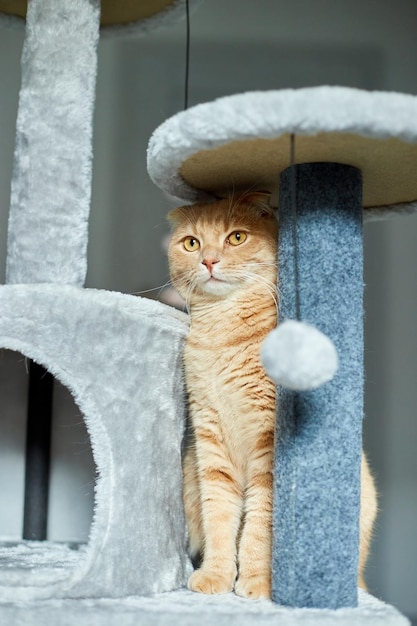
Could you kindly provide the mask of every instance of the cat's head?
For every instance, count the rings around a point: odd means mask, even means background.
[[[277,245],[277,221],[269,203],[269,194],[265,192],[248,192],[240,196],[222,200],[211,203],[180,207],[170,212],[168,218],[172,226],[172,236],[168,252],[171,278],[174,285],[184,299],[190,303],[203,299],[221,299],[238,290],[259,288],[263,286],[270,291],[274,288],[276,277]]]

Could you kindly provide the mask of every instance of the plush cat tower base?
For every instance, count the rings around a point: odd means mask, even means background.
[[[97,470],[94,517],[88,543],[83,547],[37,542],[0,545],[0,598],[14,601],[53,597],[116,597],[139,594],[144,595],[171,590],[185,585],[190,570],[185,548],[186,537],[182,501],[181,449],[185,416],[181,353],[187,330],[187,317],[157,302],[110,292],[55,285],[11,285],[0,288],[0,346],[20,352],[41,364],[70,390],[86,422]]]
[[[183,590],[148,598],[132,597],[122,599],[99,599],[79,600],[61,599],[30,602],[0,603],[0,623],[10,626],[38,626],[42,624],[57,626],[124,626],[299,626],[409,626],[409,622],[393,608],[362,592],[359,597],[359,607],[352,609],[327,610],[310,609],[292,609],[281,607],[269,601],[252,601],[243,599],[231,594],[220,596],[206,596]]]

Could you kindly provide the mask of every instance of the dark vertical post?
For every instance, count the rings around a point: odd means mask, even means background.
[[[356,606],[359,536],[361,437],[363,411],[363,278],[362,189],[361,173],[353,167],[329,163],[314,163],[294,166],[281,174],[279,214],[280,226],[279,257],[280,317],[284,319],[296,317],[296,301],[294,285],[298,284],[300,320],[313,324],[333,340],[339,355],[339,370],[332,381],[313,391],[297,392],[279,389],[274,485],[273,599],[279,603],[294,607],[335,608]],[[293,253],[295,225],[298,253],[298,277]],[[294,190],[297,219],[293,220]]]
[[[45,540],[47,535],[47,525],[50,459],[52,410],[53,382],[53,376],[42,367],[34,362],[30,362],[27,422],[25,484],[24,509],[23,538],[31,540]]]

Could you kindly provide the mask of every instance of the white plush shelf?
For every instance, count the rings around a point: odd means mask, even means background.
[[[104,599],[88,600],[54,600],[17,604],[0,604],[0,623],[33,626],[41,624],[52,624],[56,626],[66,626],[72,624],[79,626],[108,626],[115,623],[119,626],[212,626],[375,626],[406,626],[410,623],[397,610],[361,591],[358,608],[333,610],[307,609],[291,609],[275,605],[269,601],[253,601],[240,598],[233,594],[218,596],[207,596],[184,590],[180,590],[147,598],[132,597],[121,600]]]
[[[182,200],[193,202],[255,188],[272,191],[273,201],[277,206],[280,172],[291,164],[290,134],[295,134],[295,163],[320,162],[335,162],[353,166],[361,170],[363,177],[363,197],[366,216],[372,211],[374,217],[391,212],[413,212],[417,210],[417,185],[414,168],[417,158],[417,98],[408,94],[362,91],[354,88],[321,86],[311,88],[250,92],[225,97],[199,105],[173,116],[158,127],[150,139],[148,150],[148,171],[153,181],[167,193]]]

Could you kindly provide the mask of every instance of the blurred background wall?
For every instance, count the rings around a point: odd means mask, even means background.
[[[274,89],[329,84],[416,93],[417,89],[417,3],[413,0],[316,0],[309,2],[302,0],[207,0],[191,15],[190,105],[220,96],[255,89]],[[152,131],[168,117],[183,108],[185,44],[185,23],[140,39],[102,39],[100,44],[94,141],[94,165],[87,286],[158,297],[159,288],[169,280],[162,240],[167,231],[165,216],[172,204],[149,180],[146,171],[146,147]],[[408,614],[417,616],[417,333],[417,216],[365,225],[365,315],[366,391],[365,445],[379,486],[381,508],[368,574],[370,591]],[[94,496],[94,467],[89,440],[80,413],[66,389],[56,384],[54,401],[53,466],[50,491],[49,538],[56,540],[86,540],[90,527]],[[15,539],[21,537],[27,370],[24,356],[0,349],[0,536]],[[1,30],[0,35],[0,282],[4,282],[7,228],[23,29]]]

